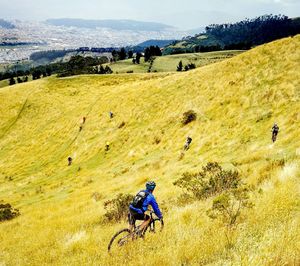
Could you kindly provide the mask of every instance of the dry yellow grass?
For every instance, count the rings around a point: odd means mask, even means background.
[[[59,79],[51,78],[5,88],[0,90],[0,199],[20,209],[22,215],[12,221],[0,223],[0,265],[230,265],[300,265],[299,223],[300,129],[300,35],[261,46],[231,59],[186,73],[95,76],[83,76]],[[253,187],[251,198],[255,205],[253,209],[244,212],[236,229],[232,234],[232,248],[227,246],[224,226],[207,218],[206,211],[211,205],[211,199],[200,201],[184,206],[177,206],[176,198],[182,192],[171,184],[186,171],[197,171],[208,161],[217,161],[225,167],[238,169],[245,181]],[[152,179],[159,183],[155,193],[159,202],[165,202],[165,230],[160,234],[149,236],[143,241],[136,241],[109,256],[106,250],[108,242],[112,235],[127,224],[107,224],[103,222],[103,202],[114,197],[121,192],[133,194],[141,188],[147,179]],[[184,127],[180,125],[181,114],[190,109],[196,110],[198,120]],[[181,149],[188,134],[194,138],[191,147],[182,160],[178,160]],[[271,144],[270,129],[275,120],[279,123],[281,131],[275,144]],[[88,116],[82,132],[78,132],[81,116]],[[104,148],[106,141],[111,142],[111,150],[105,155]],[[72,167],[67,167],[67,159],[70,155],[75,159]],[[94,192],[100,193],[101,200],[97,202],[91,197]],[[108,113],[111,109],[116,117],[110,121]],[[277,162],[283,159],[286,165],[280,166]],[[162,141],[156,145],[154,138],[158,138]],[[126,126],[118,128],[123,120]]]

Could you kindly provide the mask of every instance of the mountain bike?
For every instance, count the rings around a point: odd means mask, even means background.
[[[156,218],[153,217],[154,212],[152,210],[150,213],[150,221],[147,227],[145,228],[141,231],[140,229],[140,225],[138,226],[133,225],[135,226],[132,232],[127,228],[121,230],[116,233],[111,239],[108,246],[108,251],[111,251],[112,246],[119,246],[119,247],[123,246],[129,242],[135,240],[139,238],[144,238],[147,231],[151,233],[155,233],[157,231],[162,231],[164,224],[163,220]]]

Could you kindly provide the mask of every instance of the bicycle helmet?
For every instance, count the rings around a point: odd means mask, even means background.
[[[146,184],[146,189],[152,191],[155,189],[156,185],[157,184],[153,181],[148,181]]]

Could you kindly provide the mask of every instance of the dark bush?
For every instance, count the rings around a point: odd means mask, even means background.
[[[120,193],[122,194],[118,194],[116,198],[109,200],[104,202],[104,208],[106,211],[105,215],[104,215],[107,221],[114,222],[118,222],[123,219],[126,219],[128,214],[129,206],[133,199],[133,196],[129,194],[124,194]]]
[[[17,83],[16,82],[14,78],[12,76],[9,81],[9,85],[13,85]]]
[[[182,61],[180,61],[177,67],[177,71],[179,72],[182,71],[183,67],[183,65]]]
[[[112,69],[108,66],[106,66],[105,69],[105,74],[112,74],[113,73]]]
[[[197,115],[195,111],[191,110],[188,111],[183,114],[182,121],[181,120],[182,125],[185,125],[197,119]]]
[[[161,141],[161,138],[157,136],[155,136],[153,141],[153,145],[154,144],[158,145]]]
[[[186,193],[190,193],[198,199],[203,199],[221,193],[221,192],[236,188],[240,185],[241,181],[238,171],[224,170],[218,163],[214,162],[214,163],[211,162],[204,166],[200,172],[196,173],[184,173],[182,177],[173,183],[175,185],[183,189]]]
[[[20,214],[18,209],[14,209],[10,204],[0,204],[0,222],[7,220],[10,220],[14,218]]]
[[[123,120],[119,125],[118,127],[119,129],[123,128],[126,124]]]
[[[193,63],[191,63],[187,65],[189,70],[197,68],[195,67],[197,66]]]

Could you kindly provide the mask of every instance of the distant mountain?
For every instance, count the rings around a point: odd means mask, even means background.
[[[136,46],[140,47],[144,47],[145,48],[151,46],[157,46],[161,48],[165,46],[169,45],[175,41],[177,40],[172,39],[174,40],[148,40],[144,42],[137,44]]]
[[[0,20],[0,28],[10,29],[14,29],[15,27],[15,25],[5,20],[1,19]]]
[[[176,29],[173,27],[165,24],[153,22],[146,22],[130,20],[95,20],[75,19],[64,18],[60,19],[50,19],[46,20],[46,23],[56,26],[76,27],[81,28],[87,28],[91,29],[98,28],[109,28],[115,30],[122,30],[145,31],[163,31],[165,30]]]

